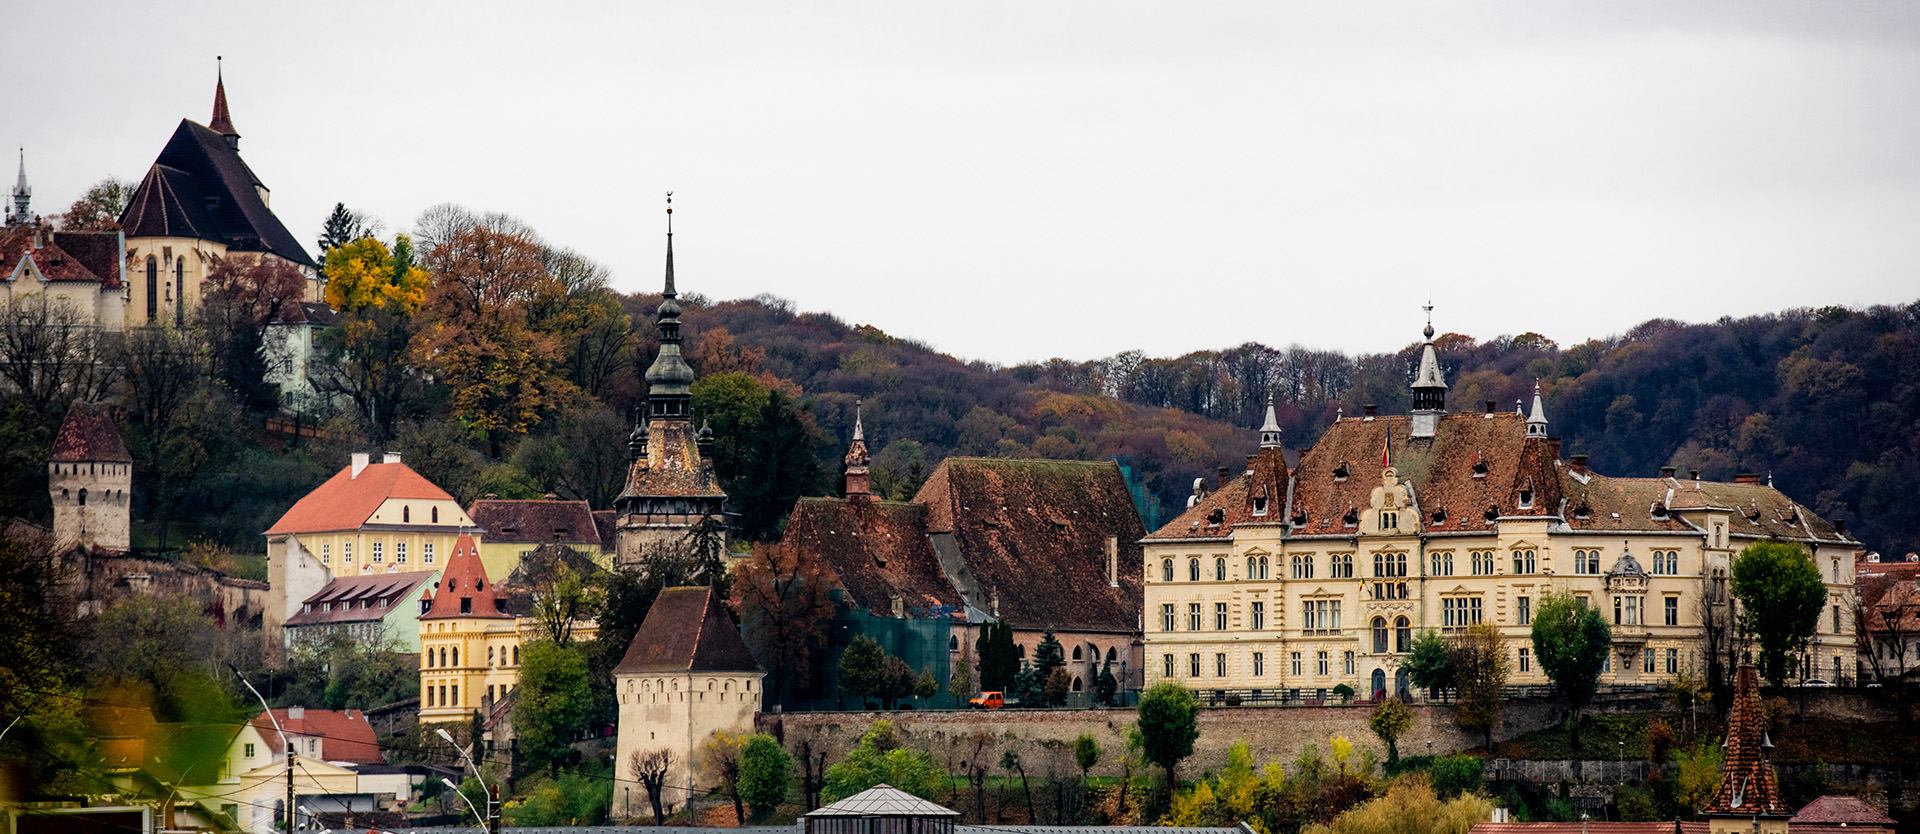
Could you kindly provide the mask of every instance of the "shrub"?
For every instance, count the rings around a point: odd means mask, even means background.
[[[1484,762],[1480,758],[1464,755],[1436,757],[1431,768],[1432,788],[1442,799],[1450,799],[1461,794],[1477,791],[1483,783]]]

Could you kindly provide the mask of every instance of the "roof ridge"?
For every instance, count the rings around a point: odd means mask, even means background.
[[[712,602],[712,589],[709,585],[704,591],[701,615],[694,631],[692,648],[687,655],[687,671],[691,672],[699,653],[704,635],[705,626],[709,618]]]

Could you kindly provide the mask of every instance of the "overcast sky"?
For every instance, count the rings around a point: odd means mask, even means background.
[[[0,86],[0,145],[24,146],[38,212],[55,214],[105,174],[138,180],[181,119],[208,120],[219,54],[244,157],[273,191],[273,209],[309,248],[335,201],[406,229],[424,207],[445,201],[519,215],[549,238],[611,265],[624,292],[659,287],[665,190],[674,190],[680,288],[727,299],[769,293],[959,355],[1008,364],[1059,355],[1084,360],[1136,348],[1161,356],[1252,341],[1355,351],[1391,350],[1416,339],[1429,293],[1438,328],[1484,338],[1534,329],[1569,345],[1658,316],[1697,322],[1806,305],[1913,302],[1920,286],[1920,3],[1562,3],[884,2],[484,3],[30,3],[6,13],[4,52],[15,83]]]

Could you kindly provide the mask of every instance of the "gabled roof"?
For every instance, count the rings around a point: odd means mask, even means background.
[[[290,735],[321,737],[321,748],[316,758],[324,761],[372,764],[385,764],[376,733],[364,715],[356,710],[335,711],[331,710],[301,709],[301,717],[291,717],[293,709],[273,709],[273,717]],[[266,742],[270,753],[280,754],[269,759],[270,763],[284,756],[285,743],[266,714],[253,716],[250,723]],[[306,750],[298,750],[298,754],[307,754]]]
[[[807,813],[804,817],[859,816],[959,817],[958,812],[900,790],[883,782],[871,788]]]
[[[230,251],[268,252],[303,266],[316,267],[312,257],[276,217],[259,194],[264,185],[219,132],[184,118],[132,196],[119,222],[129,238],[175,236],[210,240],[225,244]]]
[[[621,499],[652,498],[726,498],[725,494],[714,471],[712,462],[704,459],[698,449],[696,430],[690,421],[677,419],[652,419],[648,425],[647,456],[633,462]]]
[[[993,594],[999,598],[999,615],[1017,628],[1126,632],[1136,631],[1143,597],[1141,538],[1146,534],[1121,471],[1115,463],[949,457],[937,467],[913,501],[927,506],[926,530],[931,534],[950,533],[974,585],[990,599],[974,601],[977,608],[990,609]],[[1106,546],[1110,537],[1118,540],[1117,587],[1108,585]]]
[[[761,672],[730,617],[710,587],[678,587],[662,590],[613,673]]]
[[[264,534],[270,536],[282,534],[358,530],[388,498],[435,500],[453,500],[451,496],[402,463],[375,463],[365,466],[356,477],[350,464],[296,503]]]
[[[465,618],[511,618],[493,582],[489,581],[476,544],[469,534],[461,534],[457,541],[439,582],[435,583],[428,609],[418,617],[422,620]]]
[[[1809,824],[1843,824],[1848,826],[1885,827],[1894,826],[1896,822],[1857,797],[1841,795],[1826,795],[1818,798],[1802,808],[1789,822],[1794,825]]]
[[[69,410],[52,445],[50,458],[51,462],[100,462],[131,463],[132,459],[111,417],[103,406],[77,402]]]
[[[287,627],[354,622],[378,621],[393,612],[395,605],[402,603],[423,585],[436,577],[434,571],[336,577],[302,603],[302,610],[286,620]],[[381,600],[389,601],[388,607],[380,607]],[[322,610],[330,605],[331,610]]]
[[[553,542],[599,546],[601,542],[600,534],[589,506],[586,501],[481,499],[474,502],[467,512],[477,526],[483,529],[485,541],[499,543],[525,543],[540,544]]]
[[[1675,510],[1720,508],[1734,511],[1727,532],[1731,537],[1777,539],[1807,543],[1853,543],[1853,539],[1835,529],[1831,523],[1807,510],[1770,485],[1755,483],[1735,483],[1668,478],[1660,479],[1673,489],[1670,507]]]
[[[802,498],[796,503],[783,534],[783,541],[819,559],[847,592],[852,602],[877,616],[893,617],[892,602],[898,596],[909,609],[937,606],[961,607],[963,601],[944,572],[925,532],[926,507],[912,503],[873,501],[860,502],[829,498]]]
[[[28,273],[24,262],[31,261],[33,272],[50,283],[96,283],[103,290],[121,288],[118,264],[119,236],[117,232],[56,232],[24,223],[0,231],[0,283],[20,280]]]

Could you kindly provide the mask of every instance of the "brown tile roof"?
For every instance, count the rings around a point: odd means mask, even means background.
[[[35,247],[36,227],[30,224],[11,227],[0,233],[0,282],[22,280],[23,261],[31,260],[33,269],[48,282],[73,282],[98,284],[104,289],[119,289],[118,256],[109,252],[102,258],[102,239],[117,247],[118,233],[77,233],[53,232],[43,228],[38,229],[39,247]]]
[[[389,497],[434,500],[452,500],[451,496],[402,463],[373,463],[364,467],[357,477],[353,474],[351,465],[342,469],[331,478],[295,503],[265,534],[269,536],[282,534],[358,530]]]
[[[601,537],[588,503],[584,501],[483,499],[474,502],[468,511],[475,524],[483,529],[485,540],[490,542],[542,544],[552,542],[601,546]]]
[[[287,619],[286,625],[295,626],[377,621],[382,619],[422,585],[435,577],[434,571],[386,574],[373,574],[339,577],[330,581],[320,590],[302,602],[302,610]],[[389,606],[380,606],[384,599]]]
[[[1639,532],[1652,531],[1697,533],[1698,529],[1667,509],[1670,486],[1668,480],[1653,478],[1611,478],[1589,472],[1579,473],[1564,465],[1561,469],[1561,486],[1567,502],[1563,512],[1570,529],[1582,532]]]
[[[1728,720],[1722,774],[1720,785],[1703,812],[1708,815],[1754,816],[1786,816],[1788,811],[1782,804],[1775,772],[1765,760],[1763,718],[1761,710],[1757,670],[1750,663],[1740,666],[1736,680],[1736,689]]]
[[[926,505],[928,533],[950,532],[973,581],[982,592],[998,594],[1000,615],[1019,629],[1135,632],[1143,597],[1141,539],[1146,534],[1118,466],[1113,463],[949,457],[939,465],[913,501]],[[1118,587],[1108,586],[1106,547],[1109,536],[1118,539]]]
[[[111,417],[103,406],[76,402],[69,410],[51,447],[50,460],[54,462],[106,462],[131,463],[132,459]]]
[[[933,606],[963,606],[963,601],[945,574],[926,535],[927,508],[919,504],[895,502],[858,502],[829,498],[802,498],[796,503],[783,534],[783,541],[819,558],[847,591],[852,602],[878,616],[893,617],[892,600],[898,596],[909,609]]]
[[[614,673],[756,672],[763,671],[752,657],[731,618],[710,587],[677,587],[663,590],[654,603]]]
[[[470,535],[464,533],[457,539],[452,555],[448,560],[440,581],[435,584],[427,611],[419,615],[419,619],[490,618],[511,618],[496,588],[486,575],[476,544]],[[462,600],[469,600],[463,611]]]
[[[1761,484],[1728,483],[1687,479],[1665,479],[1673,488],[1672,509],[1721,508],[1736,511],[1727,530],[1731,537],[1780,539],[1810,543],[1853,543],[1852,538],[1836,530],[1831,523],[1806,510],[1772,486]]]
[[[103,289],[118,289],[122,287],[122,277],[124,261],[123,235],[117,230],[109,231],[61,231],[53,233],[53,242],[68,253],[101,283]]]
[[[698,450],[695,428],[690,421],[657,419],[650,422],[646,458],[635,461],[631,466],[626,487],[620,498],[684,497],[724,498],[725,494],[713,470],[712,462],[704,460]]]
[[[1893,826],[1896,822],[1857,797],[1840,795],[1827,795],[1818,798],[1802,808],[1789,822],[1797,827],[1802,824],[1826,824],[1856,826]]]
[[[278,219],[258,194],[263,184],[220,133],[184,118],[133,195],[119,222],[128,238],[168,236],[188,237],[221,242],[231,251],[270,252],[302,266],[316,267],[312,257]]]
[[[1590,822],[1474,823],[1467,834],[1683,834],[1673,821],[1661,822],[1635,822],[1589,821]]]
[[[617,531],[615,510],[599,510],[592,513],[593,519],[603,550],[612,550],[615,542]]]
[[[1254,471],[1231,480],[1222,488],[1214,489],[1146,538],[1151,539],[1228,539],[1238,525],[1261,522],[1277,522],[1283,519],[1285,480],[1277,487]],[[1269,517],[1254,517],[1249,508],[1253,496],[1263,486],[1282,496],[1282,500],[1272,500]]]
[[[364,715],[355,709],[346,711],[304,709],[301,718],[290,717],[290,709],[273,709],[273,716],[288,733],[297,736],[318,736],[322,740],[317,758],[325,761],[361,764],[386,764],[376,734]],[[268,716],[263,713],[250,720],[252,724],[265,740],[270,752],[284,756],[285,745]],[[307,750],[299,749],[298,754],[307,756]]]
[[[1382,483],[1382,450],[1391,448],[1392,464],[1402,482],[1412,482],[1422,530],[1427,533],[1487,532],[1495,526],[1492,517],[1553,516],[1558,512],[1561,487],[1552,459],[1552,444],[1544,439],[1526,437],[1523,416],[1502,412],[1491,414],[1453,414],[1440,416],[1434,438],[1411,438],[1409,417],[1345,418],[1338,421],[1303,455],[1294,475],[1293,497],[1286,514],[1291,521],[1304,522],[1295,535],[1346,535],[1357,529],[1346,518],[1370,507],[1372,491]],[[1519,508],[1522,490],[1532,490],[1532,509]]]

